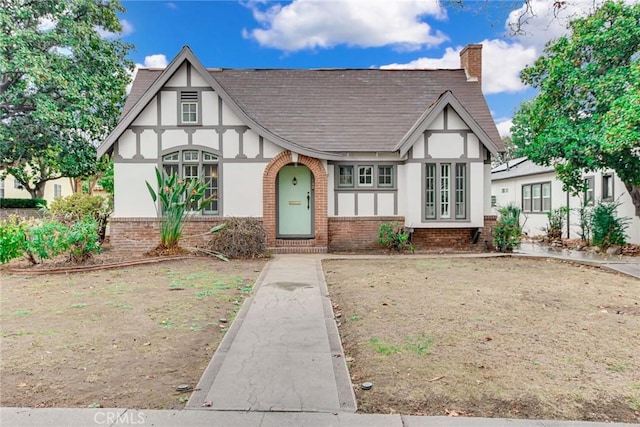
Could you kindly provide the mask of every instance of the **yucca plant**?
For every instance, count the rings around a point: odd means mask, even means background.
[[[168,175],[165,171],[155,168],[158,192],[145,180],[147,187],[156,206],[156,210],[161,219],[160,226],[160,235],[161,245],[167,248],[176,246],[181,238],[185,221],[192,213],[202,210],[209,200],[205,198],[206,185],[203,180],[180,180],[177,174]]]

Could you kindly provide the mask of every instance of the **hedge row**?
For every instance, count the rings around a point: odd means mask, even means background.
[[[0,208],[19,208],[23,209],[34,208],[46,207],[47,200],[35,198],[37,199],[29,198],[31,199],[13,198],[0,198]]]

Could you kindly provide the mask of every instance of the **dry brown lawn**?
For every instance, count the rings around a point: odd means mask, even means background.
[[[177,393],[176,387],[186,383],[194,388],[225,332],[219,321],[223,317],[231,321],[235,312],[246,297],[263,266],[263,261],[236,261],[225,263],[208,257],[94,272],[50,275],[17,275],[2,270],[0,284],[0,316],[1,344],[0,371],[0,406],[41,407],[116,407],[174,409],[183,407],[190,393]]]
[[[369,381],[375,385],[368,391],[355,388],[361,412],[635,422],[640,422],[640,280],[598,269],[553,260],[514,258],[448,258],[432,257],[423,259],[325,260],[324,268],[334,310],[340,313],[340,329],[354,385]]]

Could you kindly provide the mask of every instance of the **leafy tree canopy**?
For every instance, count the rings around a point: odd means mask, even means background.
[[[0,0],[0,168],[4,174],[11,173],[35,197],[42,195],[46,181],[64,176],[73,177],[86,177],[96,173],[96,146],[116,124],[124,101],[133,65],[126,57],[131,47],[113,36],[122,30],[116,13],[124,10],[117,0]]]
[[[583,189],[582,173],[600,169],[613,169],[626,186],[636,207],[636,215],[640,216],[640,4],[628,5],[620,1],[608,1],[588,17],[574,20],[570,24],[571,34],[548,44],[542,56],[537,59],[533,66],[524,69],[521,75],[522,81],[540,90],[533,100],[523,104],[515,116],[512,131],[513,142],[535,163],[554,166],[559,177],[570,191],[577,193]]]

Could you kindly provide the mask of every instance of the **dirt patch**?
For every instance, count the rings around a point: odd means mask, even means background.
[[[209,258],[202,258],[84,273],[33,276],[2,273],[0,313],[1,336],[0,383],[2,391],[0,405],[30,407],[85,407],[90,406],[159,409],[178,409],[183,407],[190,394],[177,392],[176,387],[183,384],[195,386],[239,307],[249,293],[265,261],[235,261],[227,263]]]
[[[623,275],[555,260],[511,258],[430,258],[426,259],[352,260],[326,260],[323,264],[334,310],[340,313],[340,330],[353,382],[357,386],[366,381],[375,384],[369,392],[356,388],[360,412],[631,422],[640,422],[640,314],[640,281]]]

